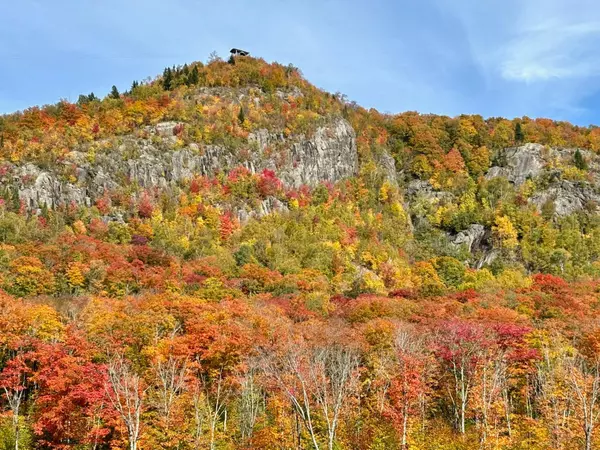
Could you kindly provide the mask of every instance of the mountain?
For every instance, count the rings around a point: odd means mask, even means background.
[[[578,228],[589,228],[589,213],[597,212],[598,165],[595,151],[600,148],[599,129],[577,127],[544,119],[482,119],[479,115],[452,118],[411,113],[389,116],[366,110],[315,88],[302,78],[298,69],[242,57],[234,65],[218,60],[206,66],[200,63],[170,69],[150,83],[135,83],[130,92],[100,101],[93,95],[80,97],[78,104],[62,103],[5,117],[1,121],[4,197],[7,205],[39,215],[42,209],[63,209],[67,207],[92,207],[99,201],[109,205],[110,214],[101,214],[104,223],[136,216],[135,205],[144,196],[156,202],[161,194],[173,197],[189,191],[189,182],[195,177],[227,176],[233,169],[246,168],[251,174],[272,171],[288,190],[345,180],[365,183],[371,202],[368,207],[379,213],[385,205],[377,199],[380,188],[392,189],[412,221],[413,259],[421,259],[420,251],[432,256],[450,256],[477,268],[517,264],[528,272],[547,271],[575,277],[596,272],[592,264],[599,256],[551,239],[543,256],[533,248],[539,245],[526,222],[536,221],[552,233],[560,233],[568,216],[574,218]],[[243,224],[249,216],[271,211],[273,206],[286,210],[290,198],[265,196],[260,206],[234,198],[233,204],[220,208],[232,212]],[[500,219],[518,243],[508,249],[496,229]],[[111,196],[131,196],[126,206],[112,204]],[[438,248],[429,248],[431,235],[437,236]],[[591,228],[581,234],[593,235]]]
[[[165,69],[162,75],[99,99],[93,94],[0,117],[0,384],[5,394],[0,400],[0,444],[23,448],[278,448],[374,449],[379,448],[572,448],[596,443],[593,431],[599,393],[600,191],[600,128],[524,117],[513,120],[466,115],[453,118],[412,112],[390,115],[367,109],[312,86],[298,69],[242,55]]]

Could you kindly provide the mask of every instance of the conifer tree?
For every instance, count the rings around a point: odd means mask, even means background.
[[[116,86],[114,85],[113,84],[110,95],[110,98],[116,99],[120,99],[120,94]]]
[[[166,90],[171,90],[173,82],[173,72],[171,68],[166,68],[163,74],[163,88]]]
[[[587,170],[588,168],[587,162],[585,160],[579,149],[578,148],[575,152],[573,159],[574,164],[577,169],[581,170]]]
[[[199,83],[199,77],[198,66],[194,65],[187,79],[187,86],[196,85]]]
[[[238,118],[240,122],[240,124],[243,124],[245,120],[245,114],[243,108],[243,106],[241,106],[238,114]]]
[[[515,127],[515,140],[518,144],[519,143],[523,142],[524,138],[524,134],[522,130],[522,127],[520,122],[517,122],[516,126]]]

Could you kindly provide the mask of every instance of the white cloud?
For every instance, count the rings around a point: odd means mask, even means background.
[[[600,22],[582,22],[570,23],[559,17],[553,17],[549,22],[534,25],[518,31],[518,35],[507,44],[501,51],[499,55],[498,68],[505,79],[529,82],[541,80],[588,77],[600,74],[600,59],[596,53],[597,46],[600,35]]]
[[[600,88],[600,2],[592,0],[456,0],[451,3],[446,0],[434,0],[442,11],[456,19],[462,32],[467,37],[472,59],[485,83],[484,88],[477,92],[479,99],[477,107],[484,115],[547,117],[584,123],[594,119],[595,114],[586,108],[587,100],[597,94]]]

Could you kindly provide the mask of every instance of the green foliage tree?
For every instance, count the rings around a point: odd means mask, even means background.
[[[120,99],[120,94],[118,89],[114,84],[109,95],[110,98],[115,99]]]
[[[588,165],[582,154],[579,149],[576,149],[576,150],[573,157],[573,162],[576,168],[580,170],[584,170],[584,171],[588,170]]]
[[[164,71],[163,73],[163,77],[162,82],[163,89],[167,90],[167,91],[172,89],[173,85],[173,72],[171,68],[167,67]]]
[[[194,65],[191,70],[188,77],[187,78],[187,85],[190,86],[197,85],[199,82],[199,73],[198,66]]]
[[[521,143],[523,142],[525,137],[523,132],[521,123],[519,122],[517,122],[515,126],[515,140],[517,143]]]

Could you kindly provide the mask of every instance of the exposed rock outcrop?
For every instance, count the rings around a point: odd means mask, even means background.
[[[469,252],[472,252],[479,248],[485,236],[486,231],[484,226],[480,224],[472,224],[469,228],[465,230],[460,232],[452,239],[451,243],[456,246],[460,246],[465,245]]]
[[[486,179],[490,179],[496,177],[505,177],[514,184],[519,185],[526,181],[527,178],[535,177],[542,173],[545,167],[544,152],[548,150],[545,146],[538,144],[524,144],[526,145],[506,149],[499,155],[502,165],[491,167],[486,175]]]
[[[2,180],[5,185],[9,185],[18,190],[19,197],[27,207],[33,210],[47,206],[51,208],[60,205],[76,204],[89,205],[105,192],[127,184],[148,188],[162,189],[197,175],[211,176],[221,172],[226,172],[241,165],[253,172],[259,172],[265,169],[273,170],[286,185],[296,187],[303,185],[313,186],[323,181],[333,182],[355,175],[358,170],[358,156],[354,131],[346,120],[338,117],[317,128],[313,135],[286,138],[280,133],[272,133],[266,130],[259,130],[248,137],[248,149],[244,151],[213,145],[200,146],[196,144],[174,150],[176,122],[164,122],[146,130],[150,138],[139,139],[132,136],[120,137],[121,143],[95,155],[93,161],[89,161],[84,152],[73,151],[67,155],[63,165],[76,168],[74,173],[68,178],[56,171],[46,170],[32,164],[10,167]]]
[[[437,190],[433,187],[429,181],[419,180],[413,180],[408,183],[406,190],[406,195],[411,201],[419,197],[423,197],[430,201],[449,200],[454,197],[451,192]]]
[[[597,212],[600,204],[600,196],[597,191],[588,183],[578,183],[564,180],[548,188],[533,195],[530,200],[540,210],[549,202],[553,203],[554,214],[558,216],[565,216],[584,209]]]
[[[386,151],[384,151],[375,158],[377,164],[386,181],[387,181],[394,186],[398,187],[398,179],[396,166],[394,158]]]
[[[540,189],[529,198],[529,202],[533,204],[540,210],[551,202],[556,216],[565,216],[584,209],[591,211],[597,211],[600,203],[600,195],[596,186],[600,181],[600,162],[598,156],[585,150],[558,148],[553,148],[537,144],[526,144],[522,146],[505,149],[497,157],[501,165],[491,167],[486,175],[487,180],[497,177],[504,177],[517,186],[523,184],[527,179],[545,176],[544,187]],[[573,166],[574,155],[578,150],[589,166],[588,181],[572,181],[563,179],[563,173],[566,167]]]

